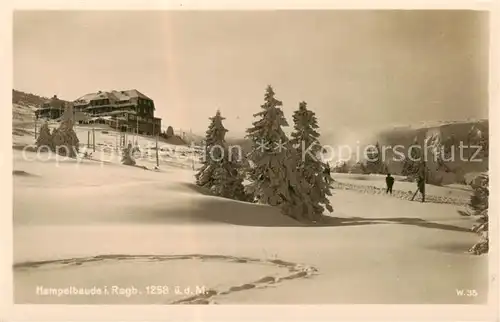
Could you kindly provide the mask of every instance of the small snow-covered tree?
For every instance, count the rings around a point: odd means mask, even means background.
[[[47,122],[43,122],[45,123],[41,126],[39,135],[36,140],[36,145],[39,149],[43,149],[44,150],[49,151],[53,149],[53,139]]]
[[[132,166],[136,164],[136,162],[133,157],[134,149],[131,143],[128,143],[127,147],[124,147],[122,151],[122,158],[121,160],[122,164],[126,165],[130,165]]]
[[[336,173],[347,173],[349,172],[348,165],[346,161],[339,160],[335,165],[333,169],[333,172]]]
[[[384,162],[383,157],[379,143],[377,142],[375,146],[367,150],[367,154],[366,157],[367,157],[365,169],[371,173],[380,174],[384,174],[388,172],[388,170],[387,166]]]
[[[453,154],[455,149],[456,150],[457,145],[457,141],[454,135],[452,134],[445,139],[447,140],[444,140],[441,146],[442,152],[443,157],[448,159],[448,158],[452,156],[452,152]]]
[[[483,156],[485,157],[489,157],[489,134],[484,132],[482,132],[482,136],[479,138],[479,142],[478,143],[481,147],[481,151]]]
[[[468,151],[469,157],[469,162],[472,156],[476,154],[476,149],[480,146],[480,153],[475,156],[477,158],[478,156],[489,157],[489,139],[488,128],[480,128],[479,125],[473,125],[468,133],[467,140]]]
[[[297,154],[301,156],[297,166],[299,174],[305,181],[305,186],[313,204],[315,214],[320,217],[326,208],[330,213],[334,211],[327,196],[331,196],[332,180],[329,170],[319,157],[321,153],[322,148],[319,142],[320,135],[317,131],[319,127],[315,113],[307,108],[307,102],[301,102],[298,109],[293,113],[294,129],[291,135],[292,136],[291,143],[295,148]]]
[[[421,166],[421,148],[416,138],[413,143],[408,149],[408,152],[403,161],[402,170],[401,174],[406,176],[413,177],[418,176]]]
[[[252,167],[249,172],[249,177],[252,182],[249,186],[250,191],[254,194],[257,201],[261,203],[280,207],[282,213],[297,220],[311,222],[321,219],[315,211],[313,202],[308,194],[309,189],[308,184],[301,176],[298,168],[300,157],[288,139],[282,128],[288,124],[281,109],[282,102],[276,99],[273,88],[268,85],[265,95],[265,102],[261,106],[262,110],[253,116],[259,119],[253,122],[253,126],[247,129],[247,136],[252,142],[252,150],[248,157]]]
[[[215,181],[214,176],[216,162],[221,162],[224,157],[224,152],[222,145],[227,129],[225,129],[222,123],[223,118],[218,110],[216,115],[210,118],[211,122],[207,131],[206,132],[206,137],[204,141],[205,150],[202,159],[202,166],[195,176],[197,185],[208,188],[211,191]]]
[[[225,135],[227,131],[222,122],[224,119],[221,115],[220,111],[217,111],[216,115],[210,118],[211,122],[206,133],[205,144],[205,155],[202,161],[203,165],[195,175],[197,185],[207,188],[214,194],[222,197],[245,201],[249,201],[249,196],[244,192],[243,179],[239,171],[239,160],[231,159],[225,140]]]
[[[468,207],[473,211],[459,211],[460,214],[466,216],[473,216],[477,218],[477,224],[472,227],[472,231],[478,233],[480,237],[479,241],[470,248],[468,252],[478,255],[489,252],[489,218],[488,214],[489,202],[489,175],[486,173],[480,176],[472,186],[473,190],[473,194],[470,199]]]
[[[174,131],[172,126],[168,126],[167,131],[166,129],[166,134],[167,138],[173,137],[174,135]]]
[[[73,128],[73,123],[71,119],[62,120],[60,125],[57,129],[53,131],[52,135],[53,141],[53,147],[56,153],[70,157],[75,158],[79,150],[79,140]]]

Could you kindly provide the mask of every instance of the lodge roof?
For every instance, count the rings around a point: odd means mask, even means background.
[[[87,103],[93,100],[102,99],[110,99],[118,101],[127,101],[133,98],[142,98],[151,100],[152,99],[140,92],[136,89],[132,89],[128,90],[124,90],[118,91],[119,90],[104,91],[100,91],[92,93],[87,94],[76,99],[75,102]]]

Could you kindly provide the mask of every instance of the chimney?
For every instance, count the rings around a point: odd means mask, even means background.
[[[53,99],[57,99],[57,95],[55,95],[54,94]]]

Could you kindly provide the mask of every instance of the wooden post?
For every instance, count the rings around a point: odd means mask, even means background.
[[[95,147],[96,149],[95,144],[95,129],[93,126],[92,131],[92,136],[93,148],[93,152],[95,152]]]
[[[195,168],[195,155],[196,155],[194,147],[192,143],[194,142],[193,139],[192,132],[192,128],[190,128],[190,143],[192,150],[192,169],[194,172]]]
[[[87,148],[90,148],[90,131],[88,131],[88,137],[87,144]]]
[[[467,143],[467,148],[470,146],[470,131],[467,135],[467,140],[466,145]],[[468,149],[466,150],[468,150],[467,155],[467,161],[470,161],[470,150]],[[461,145],[463,146],[463,142]]]
[[[159,167],[159,159],[158,144],[158,133],[156,136],[156,157],[157,167]]]
[[[120,139],[119,137],[120,133],[118,131],[118,119],[115,118],[115,132],[116,138],[115,143],[117,151],[119,151],[121,146],[121,142],[119,141]]]
[[[425,202],[425,188],[427,177],[427,172],[426,161],[425,159],[427,154],[425,153],[428,151],[424,151],[423,155],[421,156],[422,160],[421,160],[423,168],[422,171],[423,171],[422,175],[423,181],[423,191],[421,192],[422,194],[422,202]],[[423,147],[426,148],[425,140],[424,139]]]
[[[36,113],[35,111],[35,116],[34,127],[34,131],[35,141],[37,138],[37,118]]]

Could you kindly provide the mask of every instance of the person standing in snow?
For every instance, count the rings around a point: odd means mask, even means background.
[[[330,166],[328,162],[326,162],[324,166],[324,174],[328,176],[332,175],[331,174],[331,170]]]
[[[417,193],[420,192],[422,196],[422,198],[421,202],[425,202],[425,178],[421,175],[419,175],[417,182],[417,192],[416,190],[411,200],[413,201]]]
[[[331,178],[331,170],[330,166],[328,162],[327,161],[324,165],[324,171],[323,171],[325,178],[326,182],[329,183]]]
[[[386,194],[389,193],[392,195],[392,193],[394,182],[395,181],[394,176],[393,178],[389,172],[386,177],[386,184],[387,188],[386,190]]]

